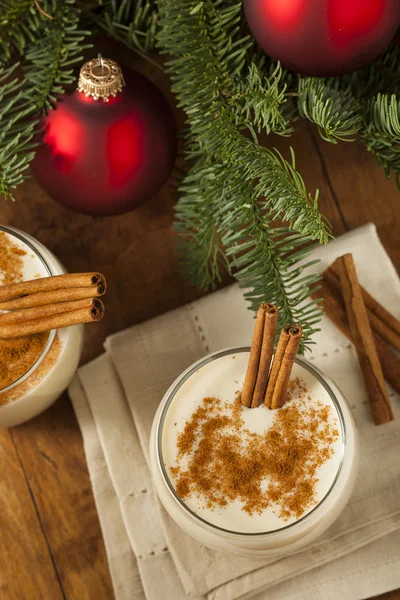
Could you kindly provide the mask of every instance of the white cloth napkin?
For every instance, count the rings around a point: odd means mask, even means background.
[[[307,356],[340,386],[354,412],[362,440],[360,477],[353,497],[337,522],[312,546],[289,557],[265,560],[239,559],[204,548],[181,531],[158,504],[154,496],[147,464],[149,431],[154,413],[166,389],[181,371],[206,352],[229,346],[249,344],[254,321],[236,284],[190,305],[111,337],[106,343],[107,354],[81,369],[70,390],[83,434],[88,463],[113,578],[116,597],[120,600],[134,597],[152,600],[197,597],[213,600],[231,600],[250,597],[295,600],[302,598],[337,599],[339,592],[347,600],[356,600],[400,586],[400,569],[395,568],[400,562],[400,455],[398,448],[400,437],[400,399],[391,391],[396,421],[380,427],[373,425],[354,349],[328,319],[324,318],[312,355]],[[375,228],[370,225],[345,235],[318,251],[320,271],[342,253],[351,251],[354,255],[360,280],[390,310],[398,315],[400,285],[395,271],[376,234]]]

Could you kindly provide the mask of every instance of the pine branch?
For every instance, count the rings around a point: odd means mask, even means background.
[[[82,61],[81,51],[87,46],[84,42],[89,32],[79,30],[79,11],[73,0],[66,0],[62,3],[51,0],[42,2],[42,8],[54,17],[51,20],[41,14],[37,18],[40,25],[34,29],[33,41],[27,42],[25,60],[20,77],[9,81],[15,69],[0,68],[0,76],[7,84],[0,95],[0,121],[2,128],[0,139],[0,192],[3,196],[12,198],[12,190],[26,178],[25,172],[34,155],[33,135],[38,131],[41,115],[55,103],[57,94],[61,94],[67,85],[73,82],[75,78],[72,67]]]
[[[262,125],[266,99],[264,94],[262,110],[247,107],[237,90],[237,82],[244,72],[252,73],[255,90],[261,74],[247,65],[246,59],[251,41],[240,33],[241,3],[235,2],[227,6],[221,1],[206,0],[195,5],[189,0],[159,0],[160,24],[159,43],[163,51],[174,57],[167,63],[179,104],[187,113],[189,127],[186,137],[186,154],[190,163],[200,160],[201,169],[192,169],[181,186],[182,195],[177,206],[177,230],[192,244],[190,257],[185,257],[188,269],[198,285],[210,284],[218,270],[218,257],[222,251],[242,285],[251,289],[248,297],[267,300],[276,299],[282,310],[282,318],[291,320],[298,316],[294,303],[309,294],[307,277],[299,281],[300,269],[289,269],[288,247],[280,240],[281,233],[293,229],[303,244],[313,239],[326,243],[329,232],[317,208],[317,197],[308,196],[303,182],[294,165],[287,162],[277,153],[262,147],[242,133],[244,122],[251,121],[255,129]],[[279,79],[277,71],[262,83],[267,87],[268,102],[273,97],[283,99],[286,89],[279,89]],[[312,324],[318,313],[316,309],[307,313],[305,344],[312,331]],[[278,216],[286,221],[290,229],[274,230],[268,224]],[[243,182],[251,191],[237,193],[238,182]],[[292,305],[289,287],[298,288]],[[276,112],[271,122],[279,122]],[[233,239],[236,233],[244,238]],[[254,261],[262,255],[265,259]]]
[[[76,7],[74,0],[64,0],[63,4],[56,2],[52,14],[53,18],[51,21],[44,18],[42,29],[43,36],[33,44],[29,46],[26,56],[28,63],[24,70],[26,86],[30,93],[38,111],[42,113],[52,107],[56,101],[58,94],[62,94],[67,86],[76,80],[73,67],[83,61],[82,51],[92,46],[85,43],[86,37],[90,35],[90,31],[83,31],[79,29],[80,10]]]
[[[220,8],[223,2],[200,2],[193,10],[193,3],[189,0],[174,3],[170,0],[160,0],[161,29],[159,39],[163,49],[176,57],[168,63],[179,104],[186,110],[190,125],[188,155],[194,158],[203,152],[209,158],[224,164],[230,163],[237,169],[242,169],[243,178],[257,181],[257,193],[268,196],[268,207],[275,216],[281,215],[291,226],[323,242],[327,240],[326,226],[316,207],[316,200],[308,196],[301,178],[294,168],[276,153],[249,141],[236,127],[236,111],[226,99],[233,86],[230,76],[233,61],[239,61],[246,50],[247,39],[229,39],[236,33],[241,9],[241,2],[227,8]],[[227,49],[234,45],[235,49],[234,57]],[[198,52],[199,45],[205,49],[203,53]]]

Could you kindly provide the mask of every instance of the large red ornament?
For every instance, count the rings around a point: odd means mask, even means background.
[[[174,117],[166,100],[157,88],[143,76],[130,70],[124,71],[126,86],[122,89],[120,68],[112,61],[99,58],[89,62],[82,67],[79,86],[87,92],[77,90],[58,102],[55,109],[49,112],[45,118],[43,143],[38,149],[33,164],[34,173],[45,190],[56,200],[75,211],[95,215],[110,215],[119,214],[135,208],[159,190],[172,170],[176,154],[176,133]],[[82,73],[88,76],[81,86]],[[99,85],[106,76],[103,87]]]
[[[301,74],[326,77],[340,75],[359,69],[373,61],[387,46],[393,37],[400,23],[400,0],[244,0],[244,9],[248,24],[254,36],[261,47],[271,58],[281,61],[284,66]]]

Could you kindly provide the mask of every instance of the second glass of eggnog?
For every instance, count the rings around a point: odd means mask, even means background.
[[[358,438],[352,414],[341,392],[328,378],[302,358],[297,357],[292,373],[288,400],[282,409],[271,410],[264,405],[251,409],[241,405],[240,397],[249,357],[249,348],[243,347],[215,352],[194,364],[178,378],[164,396],[154,420],[150,442],[151,468],[157,492],[167,512],[187,533],[209,547],[246,556],[260,556],[281,555],[296,551],[322,534],[338,517],[348,501],[355,483],[358,464]]]
[[[62,329],[8,340],[0,340],[0,428],[12,427],[33,418],[51,405],[67,387],[78,366],[83,342],[83,325],[76,325]],[[0,285],[9,284],[66,273],[65,269],[56,257],[36,239],[25,233],[12,227],[0,226]]]

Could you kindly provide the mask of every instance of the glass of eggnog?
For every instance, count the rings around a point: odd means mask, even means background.
[[[0,428],[14,426],[26,421],[37,415],[53,403],[67,387],[78,365],[82,347],[83,333],[83,324],[11,339],[0,339]],[[43,245],[30,235],[12,227],[0,226],[0,285],[7,285],[44,277],[66,274],[65,269],[55,256]]]
[[[179,376],[164,396],[154,419],[150,442],[151,467],[157,493],[168,514],[190,535],[208,547],[245,556],[265,556],[282,555],[296,551],[322,534],[338,517],[348,501],[356,480],[358,461],[358,437],[351,411],[341,392],[327,377],[301,357],[296,357],[290,379],[287,400],[282,408],[272,410],[263,403],[255,409],[241,405],[240,396],[249,360],[250,348],[241,347],[215,352],[198,361]]]

